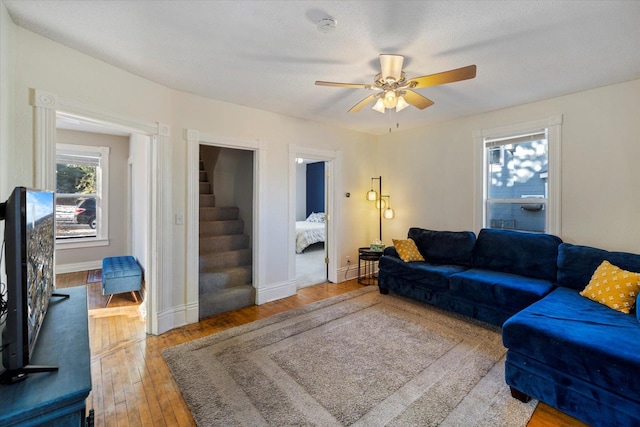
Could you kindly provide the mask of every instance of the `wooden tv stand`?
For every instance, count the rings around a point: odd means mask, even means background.
[[[88,330],[87,292],[85,286],[61,289],[60,293],[68,294],[69,298],[52,297],[50,304],[31,359],[31,364],[36,365],[58,366],[57,372],[32,373],[24,380],[18,383],[0,386],[0,426],[35,426],[42,425],[87,426],[86,401],[91,389],[90,354]]]

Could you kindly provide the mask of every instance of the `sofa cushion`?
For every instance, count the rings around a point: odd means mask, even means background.
[[[603,261],[593,274],[592,278],[587,286],[580,294],[594,301],[598,302],[623,313],[629,314],[632,307],[634,307],[640,286],[640,273],[623,270],[607,261]]]
[[[426,261],[418,250],[416,245],[414,241],[410,238],[405,240],[393,239],[393,243],[398,255],[402,260],[406,262],[421,261]]]
[[[640,365],[640,326],[634,316],[621,313],[583,297],[575,290],[564,288],[557,288],[543,299],[514,315],[505,322],[502,329],[503,343],[511,351],[515,351],[558,370],[608,390],[613,390],[617,393],[640,403],[640,383],[637,379],[637,370]]]
[[[558,246],[563,242],[559,237],[547,234],[522,232],[509,230],[482,229],[478,236],[473,255],[473,267],[477,268],[502,272],[542,279],[555,282],[557,274],[557,266]]]
[[[400,259],[392,256],[384,256],[380,258],[379,265],[380,271],[387,275],[395,276],[397,278],[409,282],[415,286],[423,286],[430,289],[440,290],[449,288],[449,277],[454,274],[465,270],[465,267],[453,265],[443,265],[424,262],[416,262],[406,263]]]
[[[625,270],[636,272],[640,272],[640,255],[623,252],[613,252],[591,247],[562,243],[558,249],[558,267],[557,282],[558,286],[568,287],[573,289],[580,290],[584,289],[589,282],[593,273],[600,264],[605,260]]]
[[[542,298],[554,289],[553,283],[546,280],[487,270],[482,270],[473,268],[450,276],[450,287],[452,294],[477,303],[510,308],[514,312],[526,307]]]
[[[418,228],[409,228],[408,237],[414,240],[419,250],[427,262],[438,264],[448,264],[466,266],[471,266],[472,254],[476,239],[475,233],[468,231],[461,231],[457,232],[447,231],[437,231]]]

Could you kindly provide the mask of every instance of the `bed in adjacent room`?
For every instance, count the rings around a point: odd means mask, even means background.
[[[325,213],[311,213],[305,221],[296,221],[296,253],[300,254],[309,246],[313,244],[325,241]]]

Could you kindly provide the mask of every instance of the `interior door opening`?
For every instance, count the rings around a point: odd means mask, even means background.
[[[296,161],[295,222],[295,277],[297,289],[328,281],[327,246],[327,223],[326,219],[327,195],[327,183],[326,162],[298,157]]]
[[[137,299],[130,292],[112,296],[102,294],[102,258],[113,256],[133,255],[144,271],[148,265],[149,181],[149,149],[151,137],[104,125],[99,126],[76,117],[69,119],[59,113],[56,123],[57,154],[56,159],[56,222],[59,229],[56,247],[56,272],[64,279],[55,283],[59,287],[87,285],[89,310],[98,309],[117,310],[130,309],[139,312],[141,319],[146,322],[145,281]],[[101,152],[103,157],[85,156],[81,150]]]

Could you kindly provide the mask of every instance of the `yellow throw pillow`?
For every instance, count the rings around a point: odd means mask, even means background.
[[[628,314],[635,304],[636,298],[640,289],[640,273],[631,272],[624,270],[604,260],[594,273],[589,283],[580,294],[592,300],[603,304],[615,310]]]
[[[406,262],[415,261],[425,261],[425,260],[418,250],[414,240],[410,238],[404,240],[392,239],[397,252],[402,260]]]

